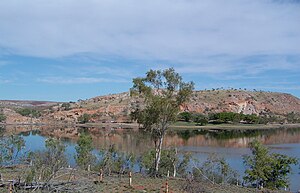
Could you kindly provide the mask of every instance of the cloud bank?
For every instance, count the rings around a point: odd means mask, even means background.
[[[0,5],[0,47],[4,48],[10,52],[25,55],[44,57],[60,57],[74,55],[81,53],[93,53],[105,56],[116,56],[139,59],[151,59],[173,61],[177,63],[198,63],[205,56],[219,55],[242,56],[266,54],[271,55],[300,54],[300,7],[298,1],[287,1],[255,0],[205,0],[201,1],[189,0],[148,0],[144,1],[134,0],[87,0],[83,1],[59,0],[44,1],[36,0],[21,1],[17,0],[1,0]]]

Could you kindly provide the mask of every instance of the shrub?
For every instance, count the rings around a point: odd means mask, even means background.
[[[63,103],[61,107],[65,109],[63,110],[70,110],[71,108],[71,104],[69,103]]]
[[[82,115],[78,117],[77,121],[82,124],[89,122],[90,118],[91,118],[90,115],[85,113],[85,114]]]
[[[192,114],[189,112],[182,112],[178,114],[178,120],[188,122],[192,119]]]
[[[78,166],[79,166],[83,169],[87,170],[89,164],[91,166],[95,159],[95,157],[92,153],[93,148],[92,143],[92,139],[91,135],[85,133],[81,133],[76,147],[75,147],[77,155],[75,157],[76,162]]]
[[[269,149],[256,140],[255,140],[249,144],[252,154],[251,156],[244,156],[244,162],[246,166],[245,174],[244,178],[245,182],[247,182],[257,187],[262,186],[272,189],[278,189],[290,186],[289,185],[288,174],[292,173],[291,172],[291,165],[294,165],[298,163],[298,159],[284,155],[269,152]]]
[[[102,158],[99,163],[98,166],[98,168],[102,169],[104,173],[108,174],[109,175],[112,173],[116,173],[121,174],[128,173],[128,172],[133,170],[133,168],[135,161],[135,156],[132,154],[127,154],[119,152],[117,150],[115,147],[115,145],[110,145],[110,147],[106,150],[102,150],[100,155]]]
[[[41,116],[41,112],[37,110],[28,108],[21,108],[23,109],[18,109],[16,112],[23,116],[29,117],[33,117],[36,118]]]
[[[0,122],[4,122],[6,120],[6,116],[2,113],[0,113]]]

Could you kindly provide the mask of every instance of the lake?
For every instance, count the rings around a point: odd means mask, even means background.
[[[239,172],[242,177],[244,173],[244,168],[242,156],[251,153],[247,146],[252,140],[257,139],[270,148],[271,152],[274,152],[296,157],[300,159],[300,129],[284,129],[250,130],[228,131],[220,131],[188,130],[170,130],[165,138],[164,147],[177,147],[180,153],[191,152],[193,156],[203,162],[211,153],[216,153],[224,157],[230,165],[232,167]],[[61,139],[67,146],[66,154],[68,155],[70,165],[75,165],[74,158],[76,141],[80,132],[84,129],[91,134],[93,138],[93,142],[95,149],[95,153],[102,148],[107,148],[114,143],[118,150],[130,153],[141,154],[153,147],[153,143],[150,138],[149,134],[141,130],[125,129],[116,129],[107,127],[101,128],[60,127],[55,127],[17,126],[8,126],[2,129],[3,135],[20,134],[24,139],[26,143],[26,150],[34,151],[43,149],[45,139],[49,137],[55,137]],[[290,175],[291,189],[294,192],[298,191],[300,187],[299,181],[300,177],[299,170],[299,165],[293,167],[293,174]]]

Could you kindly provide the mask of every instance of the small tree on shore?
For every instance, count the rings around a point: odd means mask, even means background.
[[[288,174],[291,173],[291,165],[294,165],[298,163],[298,159],[284,155],[274,153],[270,154],[269,149],[265,147],[259,142],[256,140],[250,143],[250,148],[252,152],[252,156],[244,156],[244,162],[247,168],[245,172],[244,180],[249,183],[253,184],[257,187],[261,185],[268,188],[273,189],[278,189],[289,186]]]
[[[164,137],[169,126],[172,122],[176,121],[180,106],[188,100],[192,93],[194,87],[194,83],[192,82],[187,83],[183,82],[182,78],[172,67],[163,71],[157,70],[151,70],[146,73],[146,77],[142,78],[137,78],[133,79],[133,86],[131,89],[131,95],[134,96],[138,95],[145,101],[145,105],[141,110],[139,106],[135,111],[135,115],[134,117],[138,123],[142,124],[145,129],[151,132],[152,136],[155,146],[155,163],[154,161],[155,168],[154,175],[158,175],[159,165],[160,163],[162,146]]]
[[[57,139],[51,138],[50,138],[45,141],[45,144],[46,150],[42,151],[33,152],[30,157],[33,163],[33,165],[30,169],[26,174],[26,182],[29,183],[35,180],[37,181],[40,180],[46,183],[43,185],[45,185],[51,180],[52,180],[59,170],[66,166],[67,164],[67,159],[64,153],[65,153],[65,149],[66,147],[62,142]]]
[[[77,146],[75,147],[77,154],[75,157],[76,162],[78,166],[79,166],[83,169],[87,170],[89,164],[90,165],[91,165],[95,159],[95,157],[92,153],[93,147],[92,143],[92,139],[91,135],[85,133],[81,133],[80,136],[80,137],[77,143]]]

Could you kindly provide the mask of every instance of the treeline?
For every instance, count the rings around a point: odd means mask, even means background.
[[[209,115],[199,113],[191,112],[180,112],[177,117],[177,121],[189,122],[193,122],[197,125],[205,125],[209,123],[213,124],[230,123],[235,123],[254,124],[258,124],[279,123],[300,123],[300,114],[292,112],[285,115],[274,115],[268,114],[270,115],[263,114],[265,115],[248,114],[229,112],[212,113],[208,114]]]

